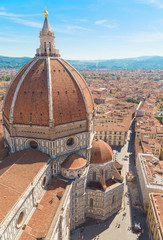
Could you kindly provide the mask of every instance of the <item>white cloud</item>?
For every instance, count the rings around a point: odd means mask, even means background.
[[[0,17],[3,17],[19,24],[20,24],[32,27],[41,28],[42,26],[42,24],[38,22],[27,20],[23,18],[27,17],[34,16],[39,16],[42,14],[18,14],[10,13],[3,11],[0,12]]]
[[[163,0],[138,0],[147,4],[151,4],[154,5],[159,8],[163,8]]]
[[[67,29],[71,30],[76,29],[89,31],[90,29],[84,27],[78,26],[74,26],[71,25],[67,26]]]
[[[12,18],[8,18],[11,20],[19,24],[20,24],[31,27],[40,28],[42,27],[42,23],[37,22],[23,19],[22,18],[10,17]]]
[[[0,11],[0,16],[11,17],[25,17],[36,16],[40,16],[43,14],[18,14],[10,13],[3,11],[1,13]],[[2,10],[1,7],[0,10]]]
[[[80,22],[87,22],[89,20],[87,19],[79,19]]]
[[[4,7],[0,7],[0,11],[4,11],[6,9]]]
[[[96,26],[97,25],[101,25],[105,27],[113,29],[118,27],[117,26],[116,24],[111,24],[107,21],[109,20],[104,19],[102,20],[95,21]]]
[[[113,28],[117,28],[117,25],[105,24],[104,26],[108,28],[115,29]]]
[[[94,21],[96,22],[94,23],[98,25],[99,24],[107,23],[109,21],[105,19],[103,20]]]

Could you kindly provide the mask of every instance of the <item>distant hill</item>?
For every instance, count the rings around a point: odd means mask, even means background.
[[[0,69],[3,68],[14,68],[18,69],[20,68],[32,58],[26,57],[10,57],[0,56]]]
[[[149,57],[143,56],[145,57],[132,58],[120,59],[102,60],[83,61],[69,60],[70,63],[74,66],[79,69],[89,69],[87,68],[94,69],[103,69],[107,68],[112,69],[152,69],[163,69],[163,57],[157,56],[153,56]]]
[[[68,60],[68,62],[78,69],[106,69],[104,68],[113,69],[159,69],[163,69],[163,57],[157,56],[141,56],[143,57],[131,58],[121,59],[101,60]],[[27,62],[32,58],[26,57],[10,57],[0,56],[0,68],[20,68]]]

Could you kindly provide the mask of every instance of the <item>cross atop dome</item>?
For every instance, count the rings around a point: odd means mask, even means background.
[[[46,19],[48,15],[47,7],[45,7],[44,15]]]
[[[51,28],[47,17],[48,17],[48,12],[46,7],[44,13],[45,18],[43,26],[41,31],[40,32],[40,37],[39,35],[40,41],[40,49],[39,47],[36,51],[36,56],[51,56],[58,57],[60,56],[59,51],[59,50],[55,48],[55,44],[54,42],[55,38],[53,29]]]

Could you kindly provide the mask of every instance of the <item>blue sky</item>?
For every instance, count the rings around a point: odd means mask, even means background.
[[[57,47],[60,51],[62,57],[66,59],[83,59],[87,60],[94,59],[103,59],[122,58],[153,55],[163,56],[163,0],[75,0],[47,0],[49,1],[41,0],[37,1],[33,0],[14,0],[0,0],[0,55],[7,56],[27,56],[32,57],[35,55],[35,51],[39,46],[39,32],[43,24],[44,18],[43,12],[46,5],[49,13],[48,18],[51,26],[54,30],[56,38],[55,42]]]

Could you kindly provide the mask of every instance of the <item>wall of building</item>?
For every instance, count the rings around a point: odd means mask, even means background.
[[[162,240],[159,224],[158,220],[157,220],[153,204],[152,205],[152,200],[150,199],[148,210],[147,219],[148,228],[148,232],[149,240]]]
[[[127,132],[111,131],[97,131],[95,136],[97,139],[101,139],[108,143],[108,144],[114,146],[112,145],[119,146],[124,146],[124,143],[125,145],[127,138],[126,140],[127,136]]]
[[[112,215],[117,212],[121,209],[123,193],[124,184],[122,183],[116,183],[115,185],[106,189],[105,191],[101,190],[94,189],[88,188],[86,194],[86,217],[89,217],[95,219],[104,220],[111,216]]]
[[[150,183],[148,179],[148,175],[147,175],[145,167],[144,162],[143,160],[139,159],[139,154],[138,156],[137,162],[136,169],[137,167],[137,172],[139,180],[140,186],[141,189],[140,189],[142,196],[142,200],[144,208],[145,211],[147,212],[149,204],[149,193],[153,192],[154,193],[163,193],[163,185],[151,184]]]
[[[113,161],[109,161],[109,162],[102,164],[90,164],[89,170],[88,177],[87,181],[90,182],[92,181],[96,182],[100,182],[102,185],[102,178],[101,171],[103,171],[104,172],[105,180],[107,180],[111,178],[112,176],[112,166],[114,162]]]
[[[73,229],[85,222],[85,207],[86,207],[85,203],[85,199],[86,183],[87,176],[88,172],[88,168],[87,168],[84,175],[79,178],[76,178],[74,182],[73,183],[72,190],[72,194],[71,211],[72,209],[71,216],[71,229]]]
[[[41,170],[27,189],[16,204],[8,214],[1,225],[1,229],[0,233],[1,237],[1,240],[11,239],[15,239],[15,238],[21,229],[22,225],[26,223],[25,222],[31,212],[36,205],[39,201],[39,198],[42,192],[43,192],[44,186],[42,185],[44,177],[46,176],[46,185],[50,180],[52,175],[51,170],[51,165],[45,165]],[[19,227],[17,223],[20,214],[22,211],[24,215],[24,219],[20,225]]]
[[[90,133],[88,132],[84,132],[74,135],[70,135],[67,137],[62,138],[54,140],[54,141],[42,139],[35,138],[15,137],[10,137],[10,135],[6,128],[4,128],[4,136],[11,148],[11,152],[19,151],[24,149],[29,148],[30,141],[34,141],[37,142],[38,146],[38,150],[40,150],[40,151],[50,155],[53,158],[55,158],[61,155],[63,155],[67,153],[70,153],[74,151],[79,150],[83,148],[90,148],[91,144],[90,139]],[[72,137],[74,139],[74,143],[72,146],[68,146],[67,144],[67,140]]]

